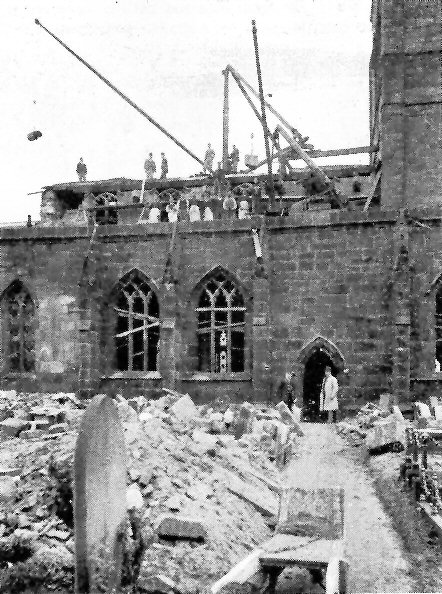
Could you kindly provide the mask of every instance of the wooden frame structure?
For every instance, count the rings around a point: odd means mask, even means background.
[[[245,586],[244,591],[274,593],[279,576],[285,568],[297,566],[307,568],[316,581],[322,584],[326,594],[345,594],[347,590],[348,563],[344,560],[344,490],[340,488],[327,488],[307,489],[292,487],[282,488],[275,536],[261,545],[212,586],[210,594],[227,594]],[[321,582],[325,578],[325,585]]]

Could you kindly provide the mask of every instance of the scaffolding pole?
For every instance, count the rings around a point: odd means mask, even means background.
[[[70,53],[116,93],[139,113],[171,140],[179,147],[200,164],[204,166],[204,162],[201,160],[191,151],[150,116],[141,108],[94,68],[87,62],[77,54],[49,30],[41,24],[39,20],[35,18],[35,23],[38,25],[52,37]]]
[[[228,166],[229,154],[228,150],[229,148],[228,143],[229,145],[229,71],[227,68],[223,71],[224,79],[224,88],[223,111],[223,126],[222,167],[224,171],[228,171]]]
[[[268,210],[273,211],[275,207],[275,196],[273,175],[272,168],[272,161],[270,151],[269,140],[267,132],[268,129],[266,120],[265,105],[261,71],[259,55],[256,24],[254,20],[252,20],[252,29],[255,52],[255,56],[257,72],[259,92],[259,96],[261,105],[262,123],[267,161],[268,165],[268,181],[269,199]]]

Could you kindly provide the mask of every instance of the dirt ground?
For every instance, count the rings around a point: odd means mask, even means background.
[[[410,565],[405,553],[401,539],[394,529],[390,518],[384,510],[375,492],[372,478],[352,450],[336,432],[335,427],[327,424],[302,424],[306,436],[299,441],[299,449],[296,457],[284,473],[284,482],[294,486],[341,486],[345,488],[345,505],[346,557],[349,563],[349,592],[355,593],[396,592],[406,593],[415,591],[410,574]],[[305,584],[300,582],[302,576],[297,577],[286,573],[281,576],[280,592],[289,592],[307,591]],[[320,592],[318,588],[310,591]]]

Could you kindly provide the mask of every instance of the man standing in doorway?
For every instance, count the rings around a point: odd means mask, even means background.
[[[328,411],[328,423],[336,422],[336,419],[338,407],[338,401],[337,397],[338,389],[338,380],[332,375],[330,366],[325,367],[325,375],[322,384],[320,396],[320,411],[323,412]]]

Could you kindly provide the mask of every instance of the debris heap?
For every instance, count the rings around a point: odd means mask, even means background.
[[[247,403],[219,410],[196,406],[189,396],[168,391],[161,399],[148,401],[143,396],[127,400],[117,396],[117,404],[124,429],[127,454],[127,492],[128,508],[135,508],[141,519],[144,553],[139,567],[137,585],[140,592],[194,592],[206,589],[258,544],[269,537],[278,509],[280,483],[279,471],[296,451],[297,439],[302,433],[296,419],[281,402],[277,409],[259,408]],[[0,590],[4,591],[20,574],[23,584],[32,571],[47,575],[43,582],[48,592],[52,583],[57,592],[72,591],[74,568],[74,552],[72,498],[72,471],[74,446],[84,405],[71,394],[18,396],[10,391],[0,394],[1,433],[0,452],[2,479],[0,489]],[[15,553],[1,554],[13,549]]]

